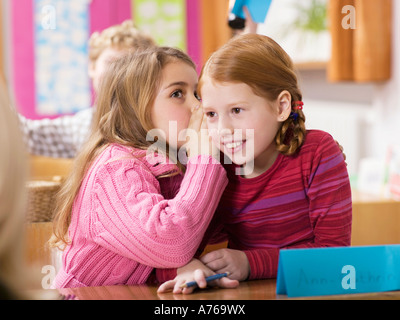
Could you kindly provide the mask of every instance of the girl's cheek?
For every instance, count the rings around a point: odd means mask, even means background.
[[[191,111],[187,111],[182,113],[182,110],[178,110],[180,111],[180,116],[177,117],[178,128],[179,127],[181,127],[181,129],[185,129],[188,128],[191,116]]]
[[[209,136],[211,136],[212,141],[215,146],[220,150],[221,150],[221,143],[220,145],[221,140],[217,130],[215,129],[209,129]]]

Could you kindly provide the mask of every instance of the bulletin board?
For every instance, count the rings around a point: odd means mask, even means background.
[[[204,62],[211,52],[216,49],[229,38],[229,29],[226,22],[228,5],[229,0],[220,0],[216,2],[212,0],[20,0],[16,1],[8,0],[8,12],[3,13],[10,15],[10,52],[12,65],[10,69],[14,96],[19,112],[29,119],[54,118],[66,114],[71,114],[91,106],[92,102],[92,90],[88,72],[88,39],[93,32],[101,31],[110,26],[121,23],[128,19],[132,19],[140,30],[150,33],[159,45],[166,45],[180,48],[191,56],[200,71]]]

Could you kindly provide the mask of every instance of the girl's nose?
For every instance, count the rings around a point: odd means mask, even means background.
[[[234,131],[234,129],[230,121],[224,117],[220,117],[218,124],[218,131],[220,136],[223,136],[232,135]]]

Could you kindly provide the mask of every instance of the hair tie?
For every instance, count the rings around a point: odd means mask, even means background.
[[[299,115],[296,111],[301,110],[303,110],[303,105],[305,104],[301,101],[293,101],[292,103],[292,107],[294,111],[291,112],[290,116],[293,120],[295,123],[298,119]]]
[[[299,113],[291,112],[290,117],[291,119],[292,117],[293,121],[297,121],[299,115],[297,114]]]
[[[303,110],[303,105],[305,104],[301,101],[293,101],[292,104],[293,110],[297,111],[298,110]]]

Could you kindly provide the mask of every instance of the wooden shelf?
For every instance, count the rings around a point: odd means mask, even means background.
[[[327,68],[328,62],[326,61],[307,61],[305,62],[295,62],[295,68],[300,71],[305,70],[323,70]]]
[[[66,177],[70,171],[72,167],[73,163],[73,159],[58,158],[54,158],[46,157],[42,156],[30,155],[30,178],[33,179],[48,178],[52,178],[53,176],[57,176]]]
[[[352,190],[353,219],[352,226],[352,245],[375,245],[396,244],[400,243],[400,201],[377,196],[359,193],[355,190]]]

